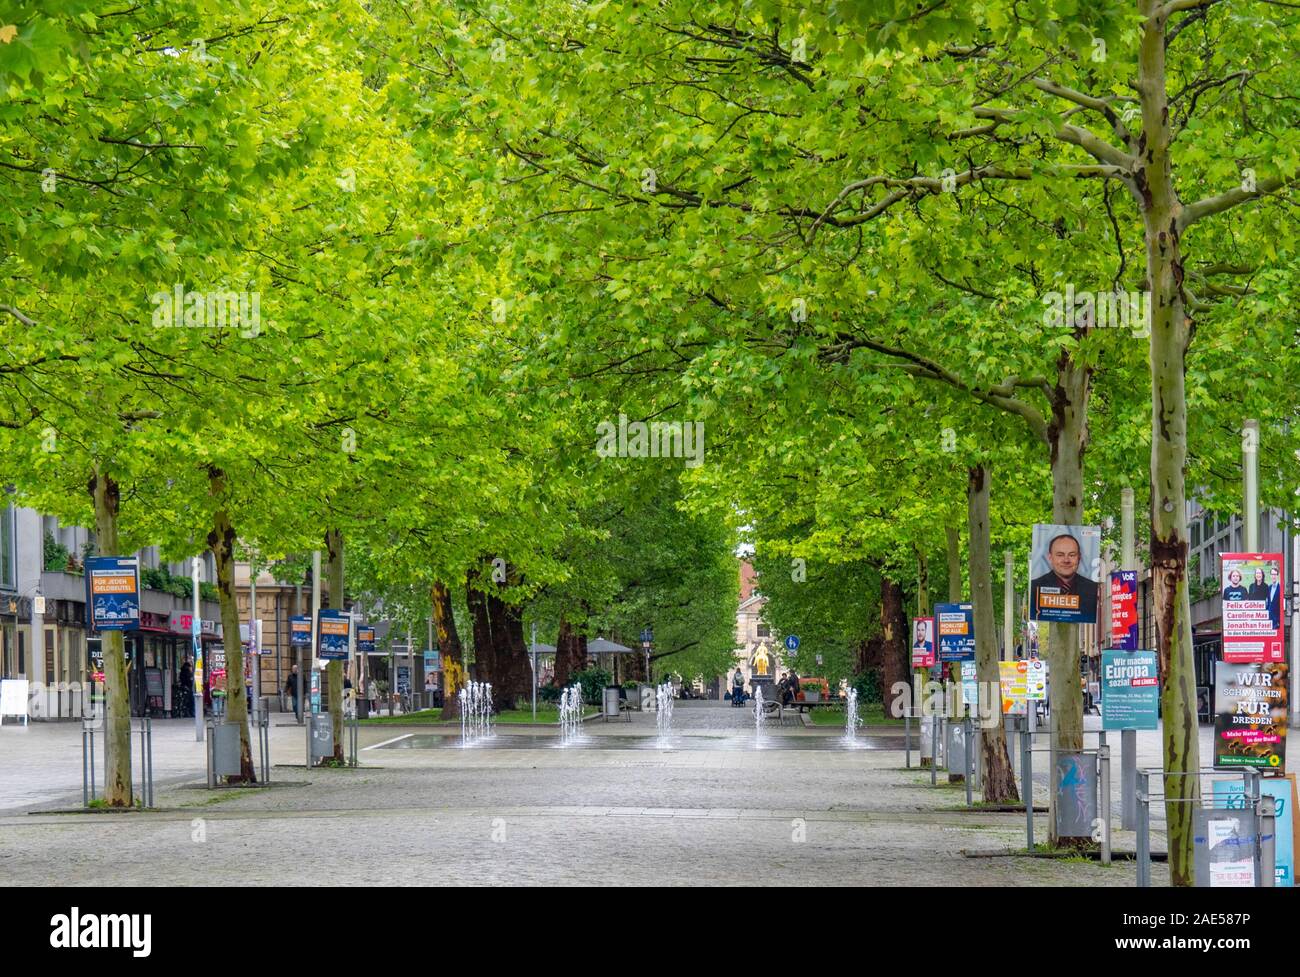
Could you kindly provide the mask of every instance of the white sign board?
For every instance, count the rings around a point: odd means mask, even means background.
[[[0,682],[0,723],[4,716],[21,716],[25,726],[28,720],[29,682],[25,680],[6,679]]]
[[[1026,700],[1036,701],[1046,700],[1046,685],[1047,677],[1046,662],[1041,659],[1029,659],[1027,663],[1026,678]]]

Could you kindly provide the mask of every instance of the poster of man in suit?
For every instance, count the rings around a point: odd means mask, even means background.
[[[1047,524],[1036,524],[1033,528],[1033,541],[1031,553],[1031,618],[1038,621],[1079,624],[1096,622],[1098,595],[1097,579],[1100,567],[1100,527]]]
[[[1223,643],[1223,660],[1232,663],[1275,663],[1285,661],[1283,625],[1283,558],[1281,553],[1226,553],[1221,556]]]

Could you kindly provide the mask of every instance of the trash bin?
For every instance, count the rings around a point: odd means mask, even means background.
[[[310,715],[311,723],[311,755],[314,762],[324,758],[332,758],[334,754],[334,748],[332,724],[332,716],[328,713],[314,713]]]
[[[357,719],[365,719],[369,717],[370,709],[370,699],[360,697],[355,700],[356,708],[356,715]]]
[[[620,714],[620,694],[621,690],[619,686],[605,686],[603,696],[603,714],[606,719],[613,718],[618,718]]]
[[[241,742],[239,725],[232,723],[219,723],[212,726],[213,742],[213,761],[215,776],[239,776],[241,772]]]

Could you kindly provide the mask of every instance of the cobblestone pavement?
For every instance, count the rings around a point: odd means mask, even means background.
[[[11,810],[0,813],[0,883],[110,885],[375,883],[401,885],[432,884],[868,884],[1133,886],[1133,866],[1000,856],[1024,843],[1024,815],[961,811],[964,789],[930,785],[928,773],[902,770],[898,751],[686,750],[560,749],[523,738],[519,749],[363,749],[358,770],[304,770],[301,730],[273,729],[273,787],[209,792],[196,786],[202,774],[191,725],[180,723],[156,735],[159,811],[146,813],[18,814],[14,801],[39,792],[3,787]],[[1,775],[35,768],[36,759],[14,760],[15,752],[42,753],[57,770],[45,792],[58,795],[72,747],[79,803],[79,732],[43,728],[14,751],[18,739],[0,738]],[[361,745],[371,747],[409,732],[401,728],[367,727]],[[621,730],[653,731],[653,715],[638,715]],[[706,731],[730,712],[714,708],[700,715]],[[1164,866],[1155,866],[1154,882],[1163,883]]]

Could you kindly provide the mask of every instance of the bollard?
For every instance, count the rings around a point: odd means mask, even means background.
[[[962,718],[964,765],[963,772],[965,784],[966,800],[967,806],[971,807],[973,803],[972,796],[972,723],[969,715]]]
[[[1137,773],[1137,789],[1135,798],[1137,805],[1137,830],[1136,847],[1137,869],[1137,886],[1142,887],[1150,887],[1149,814],[1149,776],[1147,772],[1142,771]]]
[[[207,785],[209,789],[215,789],[216,785],[215,780],[214,736],[213,732],[214,720],[208,719],[205,724],[205,748],[207,768]]]
[[[1112,860],[1111,830],[1112,828],[1111,817],[1110,759],[1109,747],[1103,743],[1099,748],[1097,756],[1099,767],[1098,777],[1101,800],[1102,835],[1101,842],[1101,860],[1103,865],[1110,865]]]
[[[937,771],[939,759],[939,751],[938,742],[940,725],[938,715],[934,714],[931,718],[932,726],[932,730],[931,781],[931,787],[936,786],[937,782]]]
[[[911,705],[907,704],[904,711],[905,727],[905,768],[910,770],[910,757],[911,713]]]

